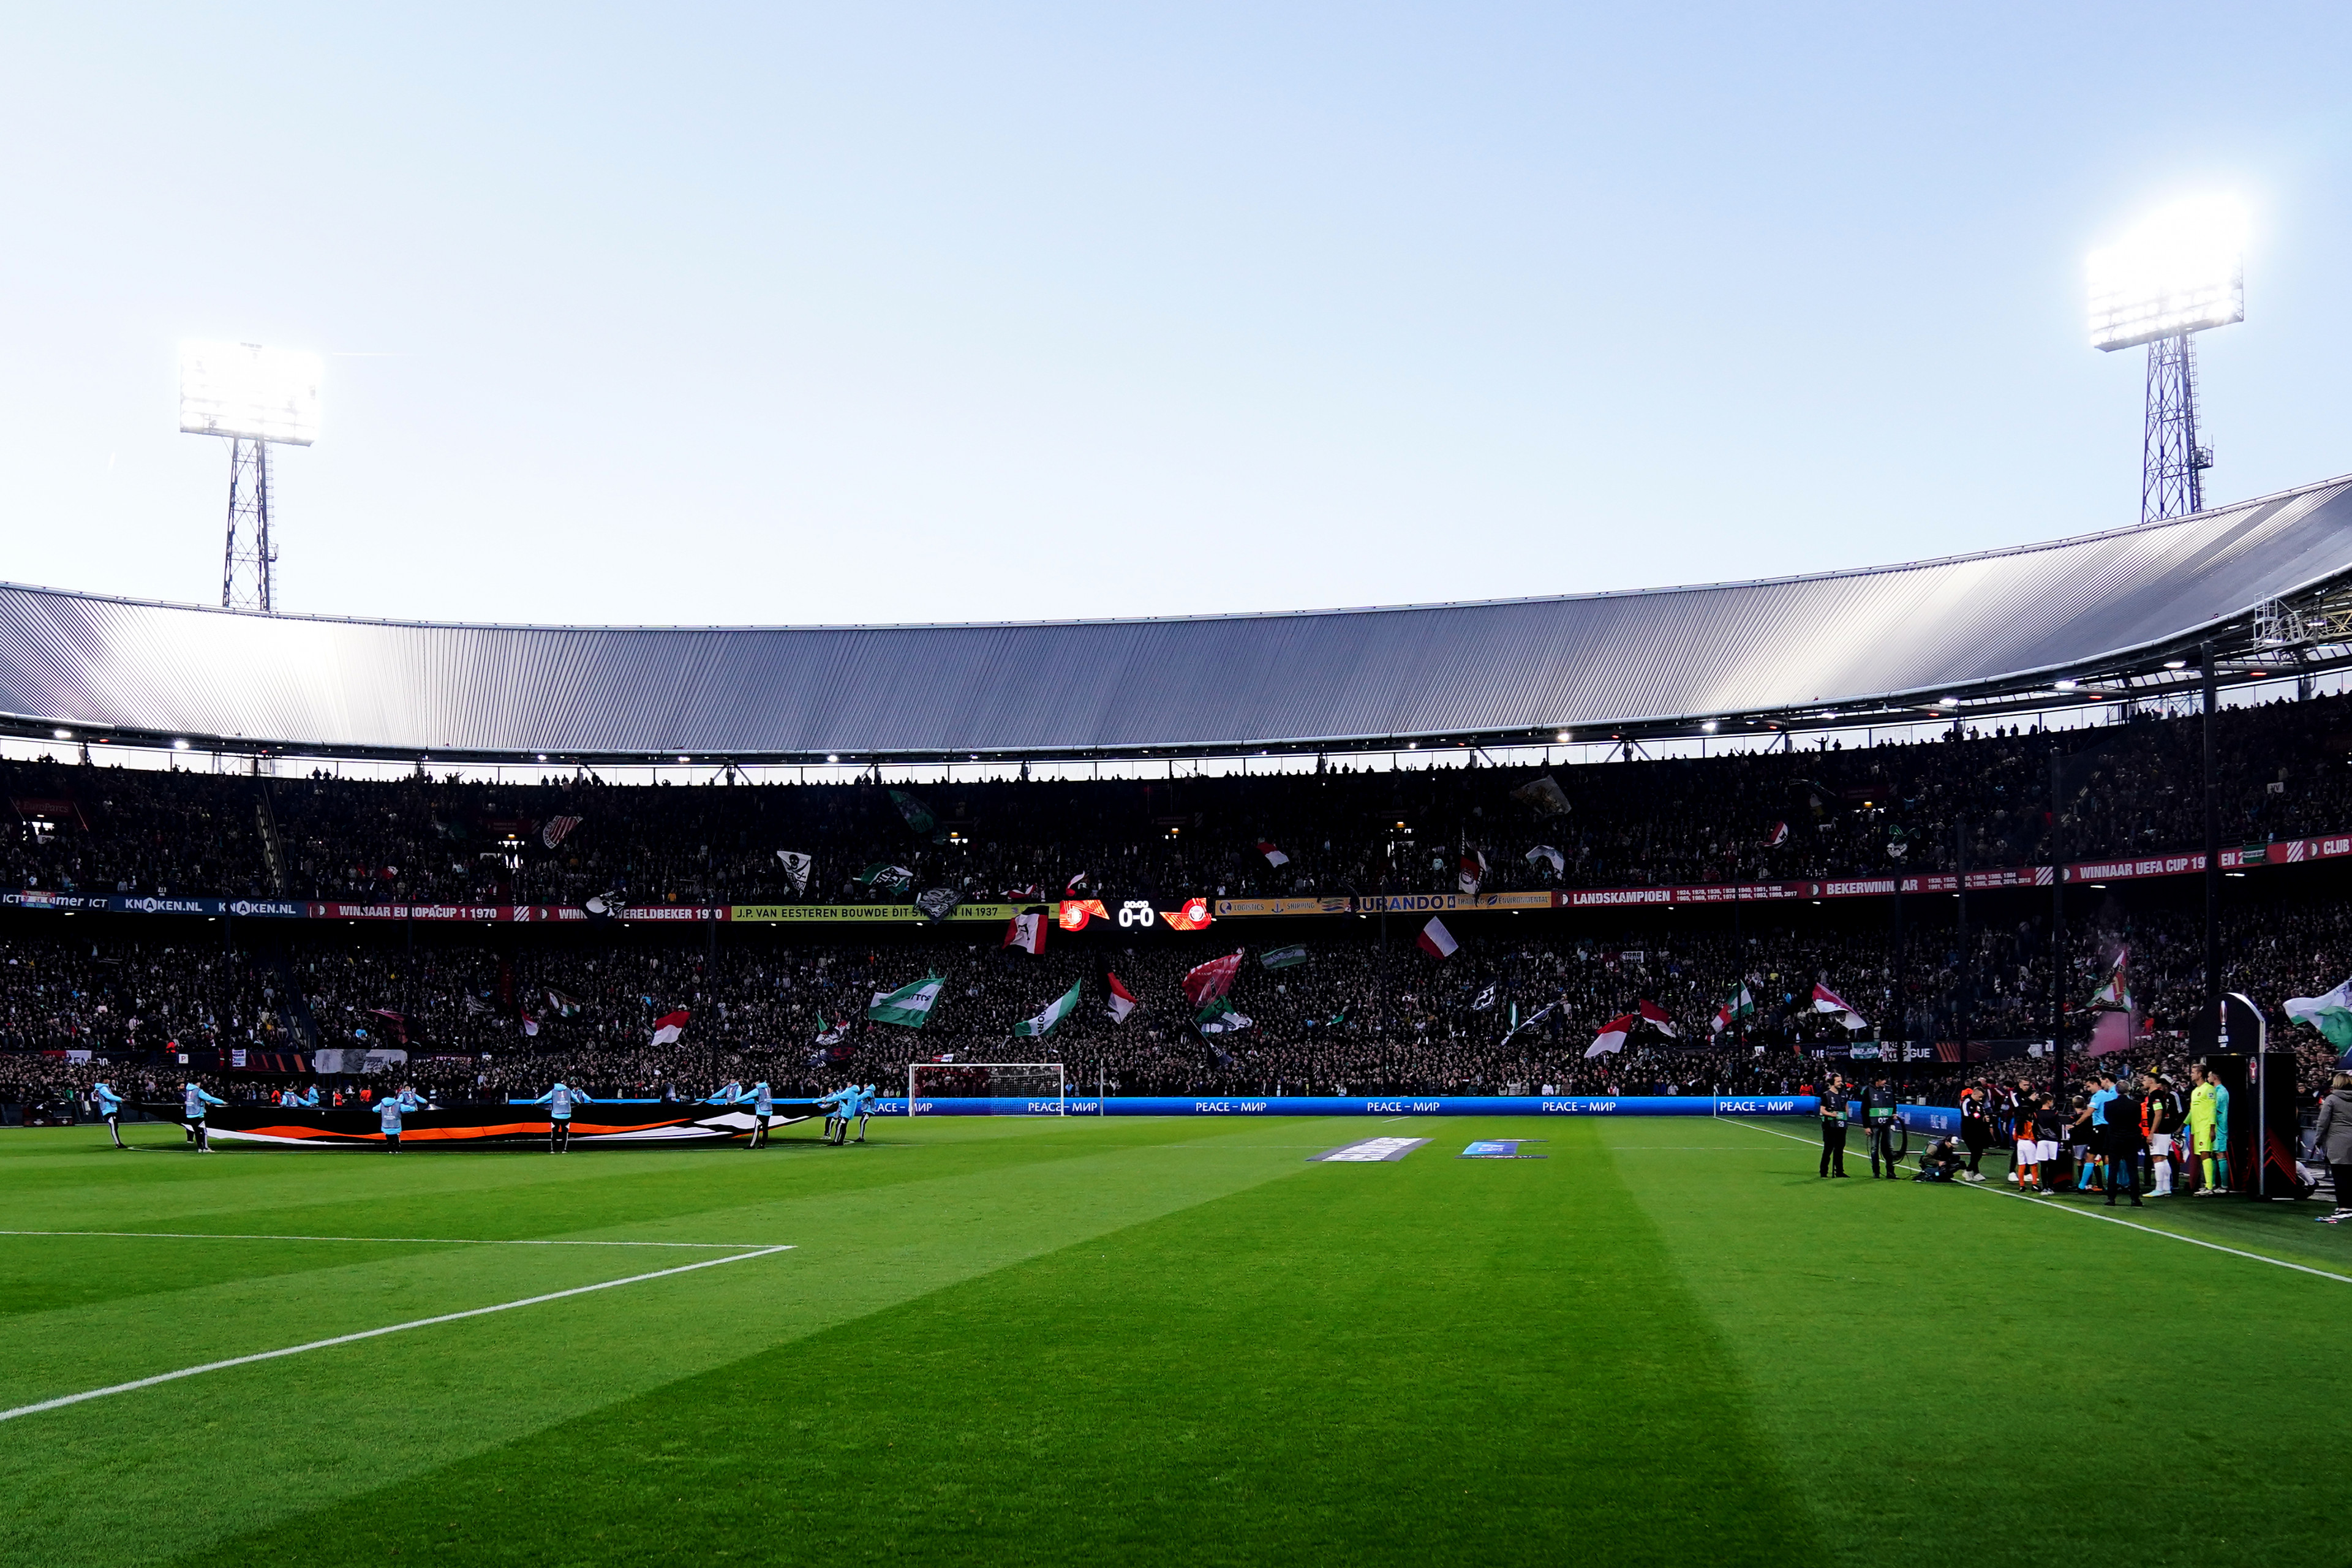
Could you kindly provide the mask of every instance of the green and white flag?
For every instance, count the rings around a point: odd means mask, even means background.
[[[1038,1037],[1047,1034],[1074,1009],[1081,994],[1082,983],[1074,983],[1070,989],[1034,1016],[1016,1023],[1011,1031],[1014,1037]]]
[[[905,867],[883,863],[876,863],[868,866],[852,879],[867,889],[893,892],[903,892],[910,887],[913,877],[912,870]]]
[[[2289,1018],[2315,1028],[2340,1051],[2352,1051],[2352,980],[2348,980],[2320,997],[2289,998],[2283,1006]]]
[[[917,797],[907,792],[894,788],[887,791],[887,795],[911,831],[919,835],[933,834],[938,826],[934,814]]]
[[[1196,1016],[1196,1026],[1203,1036],[1213,1036],[1246,1029],[1253,1026],[1253,1020],[1235,1010],[1227,997],[1220,996],[1212,999]]]
[[[875,993],[866,1013],[867,1019],[920,1028],[926,1023],[944,984],[943,978],[934,976],[887,993]]]
[[[1262,966],[1269,971],[1303,964],[1307,962],[1308,952],[1305,945],[1295,945],[1264,952],[1261,958]]]
[[[1732,996],[1720,1005],[1710,1025],[1710,1035],[1718,1035],[1732,1024],[1756,1015],[1756,1006],[1748,986],[1744,983]]]

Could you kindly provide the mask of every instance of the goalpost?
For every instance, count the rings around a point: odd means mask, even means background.
[[[1014,1114],[1067,1115],[1068,1090],[1066,1068],[1063,1063],[1004,1063],[927,1062],[910,1064],[908,1070],[908,1115],[917,1115],[923,1098],[1017,1100],[1030,1102],[1027,1110]]]

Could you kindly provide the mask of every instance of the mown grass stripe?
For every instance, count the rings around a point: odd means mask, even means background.
[[[2115,1215],[2105,1215],[2063,1202],[2036,1202],[2022,1194],[1988,1184],[1960,1183],[1956,1184],[1987,1195],[1998,1195],[2024,1202],[2038,1210],[2053,1210],[2116,1225],[2205,1248],[2351,1285],[2352,1277],[2196,1237]],[[1815,1146],[1813,1141],[1771,1129],[1753,1126],[1732,1118],[1720,1118],[1730,1124]]]
[[[2,1422],[226,1369],[271,1361],[427,1327],[498,1313],[793,1250],[793,1246],[783,1245],[551,1292],[504,1303],[447,1313],[197,1365],[0,1411]]]

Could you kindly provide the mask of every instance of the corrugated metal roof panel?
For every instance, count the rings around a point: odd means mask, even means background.
[[[1526,733],[1918,697],[2084,666],[2181,637],[2352,568],[2352,480],[2336,480],[2185,519],[2004,552],[1799,578],[1604,595],[1266,616],[998,625],[743,628],[528,627],[258,616],[0,585],[0,712],[26,721],[329,750],[630,755],[870,755],[1238,748],[1266,744]]]

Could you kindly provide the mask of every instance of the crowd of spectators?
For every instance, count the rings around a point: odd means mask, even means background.
[[[961,781],[933,786],[720,783],[689,786],[609,786],[584,773],[525,784],[415,777],[398,782],[243,776],[17,763],[0,764],[16,830],[0,837],[0,884],[71,889],[362,900],[579,904],[596,894],[679,904],[905,900],[908,889],[949,888],[968,898],[1053,897],[1082,872],[1098,890],[1152,897],[1454,891],[1465,853],[1485,859],[1482,890],[1793,879],[1953,868],[1963,847],[1975,868],[2192,847],[2203,840],[2200,721],[2146,717],[2106,728],[2042,734],[2012,727],[1942,741],[1542,768],[1485,766],[1469,748],[1428,752],[1429,765],[1395,769],[1343,763],[1311,773],[1106,781]],[[2266,841],[2352,827],[2352,699],[2332,697],[2223,710],[2217,720],[2217,788],[2225,842]],[[2049,837],[2053,749],[2062,753],[2058,839]],[[1550,805],[1515,792],[1547,776],[1559,785]],[[803,887],[779,851],[814,857]]]
[[[555,935],[453,932],[418,947],[340,926],[288,925],[254,951],[193,921],[149,928],[23,913],[0,929],[0,1095],[22,1100],[88,1075],[65,1051],[155,1068],[180,1050],[404,1050],[418,1080],[454,1094],[533,1089],[555,1071],[624,1089],[752,1075],[790,1092],[844,1080],[900,1081],[912,1060],[1051,1056],[1080,1084],[1141,1092],[1625,1092],[1670,1087],[1774,1092],[1805,1080],[1811,1052],[1852,1038],[1811,1003],[1821,983],[1873,1020],[1863,1039],[2031,1041],[2050,1035],[2053,952],[2046,902],[1980,900],[1964,949],[1948,899],[1913,899],[1900,941],[1895,919],[1777,906],[1712,922],[1632,913],[1613,932],[1549,916],[1463,925],[1464,949],[1444,962],[1369,923],[1223,924],[1208,941],[1056,941],[1034,958],[967,924],[845,942],[789,927],[733,927],[711,942],[618,926]],[[2202,837],[2198,722],[2147,719],[2102,730],[1536,770],[1464,765],[1151,781],[616,787],[583,775],[530,784],[258,777],[42,763],[0,763],[14,824],[0,835],[0,884],[68,891],[527,903],[842,901],[945,886],[971,899],[1052,900],[1076,876],[1104,900],[1456,889],[1465,854],[1486,860],[1485,890],[1950,868],[1966,823],[1970,865],[2013,864],[2050,853],[2051,752],[2061,751],[2058,845],[2072,858],[2190,845]],[[2352,708],[2337,698],[2227,710],[2218,720],[2223,832],[2231,842],[2352,827]],[[2127,950],[2137,1057],[2169,1064],[2203,992],[2201,927],[2153,895],[2133,905],[2078,899],[2055,986],[2075,1048],[2091,1032],[2085,1004]],[[2352,917],[2308,890],[2231,906],[2223,981],[2270,1008],[2276,1038],[2296,1037],[2278,1004],[2326,991],[2352,973]],[[1251,1026],[1205,1035],[1180,987],[1185,969],[1235,945],[1246,952],[1231,1000]],[[869,995],[935,973],[945,990],[923,1030],[868,1022]],[[1622,1053],[1587,1058],[1597,1027],[1646,1000],[1675,1031],[1638,1027]],[[1045,1041],[1014,1040],[1010,1027],[1076,983],[1085,1000]],[[1111,972],[1145,1005],[1120,1025],[1101,1005]],[[1755,1009],[1717,1037],[1714,1012],[1744,988]],[[656,1020],[682,1009],[691,1019],[678,1043],[649,1046]],[[803,889],[777,852],[815,857]],[[1305,961],[1268,969],[1266,950],[1297,944]]]
[[[1770,921],[1676,927],[1667,916],[1633,917],[1613,935],[1571,934],[1491,916],[1443,961],[1409,940],[1417,922],[1399,922],[1384,944],[1369,921],[1301,938],[1288,929],[1223,923],[1207,940],[1052,941],[1042,956],[1003,945],[994,928],[945,928],[862,942],[805,941],[795,930],[730,931],[720,942],[464,934],[418,949],[326,927],[267,955],[115,933],[89,922],[71,939],[25,915],[0,936],[1,1094],[86,1078],[81,1063],[26,1053],[74,1050],[140,1063],[155,1051],[303,1047],[287,1026],[294,986],[323,1050],[401,1050],[415,1080],[447,1093],[535,1092],[555,1073],[616,1089],[762,1077],[786,1093],[859,1080],[902,1083],[912,1061],[1059,1060],[1076,1088],[1178,1093],[1786,1092],[1809,1078],[1814,1051],[1859,1043],[1955,1039],[1963,973],[1954,925],[1914,920],[1898,950],[1893,927],[1785,911]],[[2068,933],[2064,1030],[2079,1056],[2097,1022],[2088,1005],[2125,951],[2135,1064],[2185,1066],[2187,1027],[2202,994],[2202,928],[2196,915],[2160,910],[2119,918],[2091,910]],[[2233,905],[2224,928],[2225,985],[2259,1000],[2279,1041],[2301,1039],[2316,1071],[2335,1055],[2279,1010],[2287,996],[2320,994],[2352,973],[2352,910],[2322,895]],[[2048,931],[2030,919],[1971,932],[1967,1038],[2023,1045],[2049,1037]],[[1227,999],[1250,1026],[1215,1035],[1200,1031],[1181,984],[1191,967],[1238,948],[1243,963]],[[943,988],[922,1029],[868,1020],[872,995],[935,975]],[[1649,1002],[1675,1031],[1637,1025],[1622,1052],[1586,1056],[1601,1026]],[[1018,1039],[1012,1026],[1077,984],[1080,1004],[1048,1037]],[[1825,984],[1872,1021],[1858,1032],[1814,1008],[1813,985]],[[1116,1023],[1105,1004],[1112,973],[1142,1005]],[[1716,1010],[1744,991],[1754,1009],[1716,1033]],[[650,1044],[662,1018],[688,1015],[677,1043]]]

